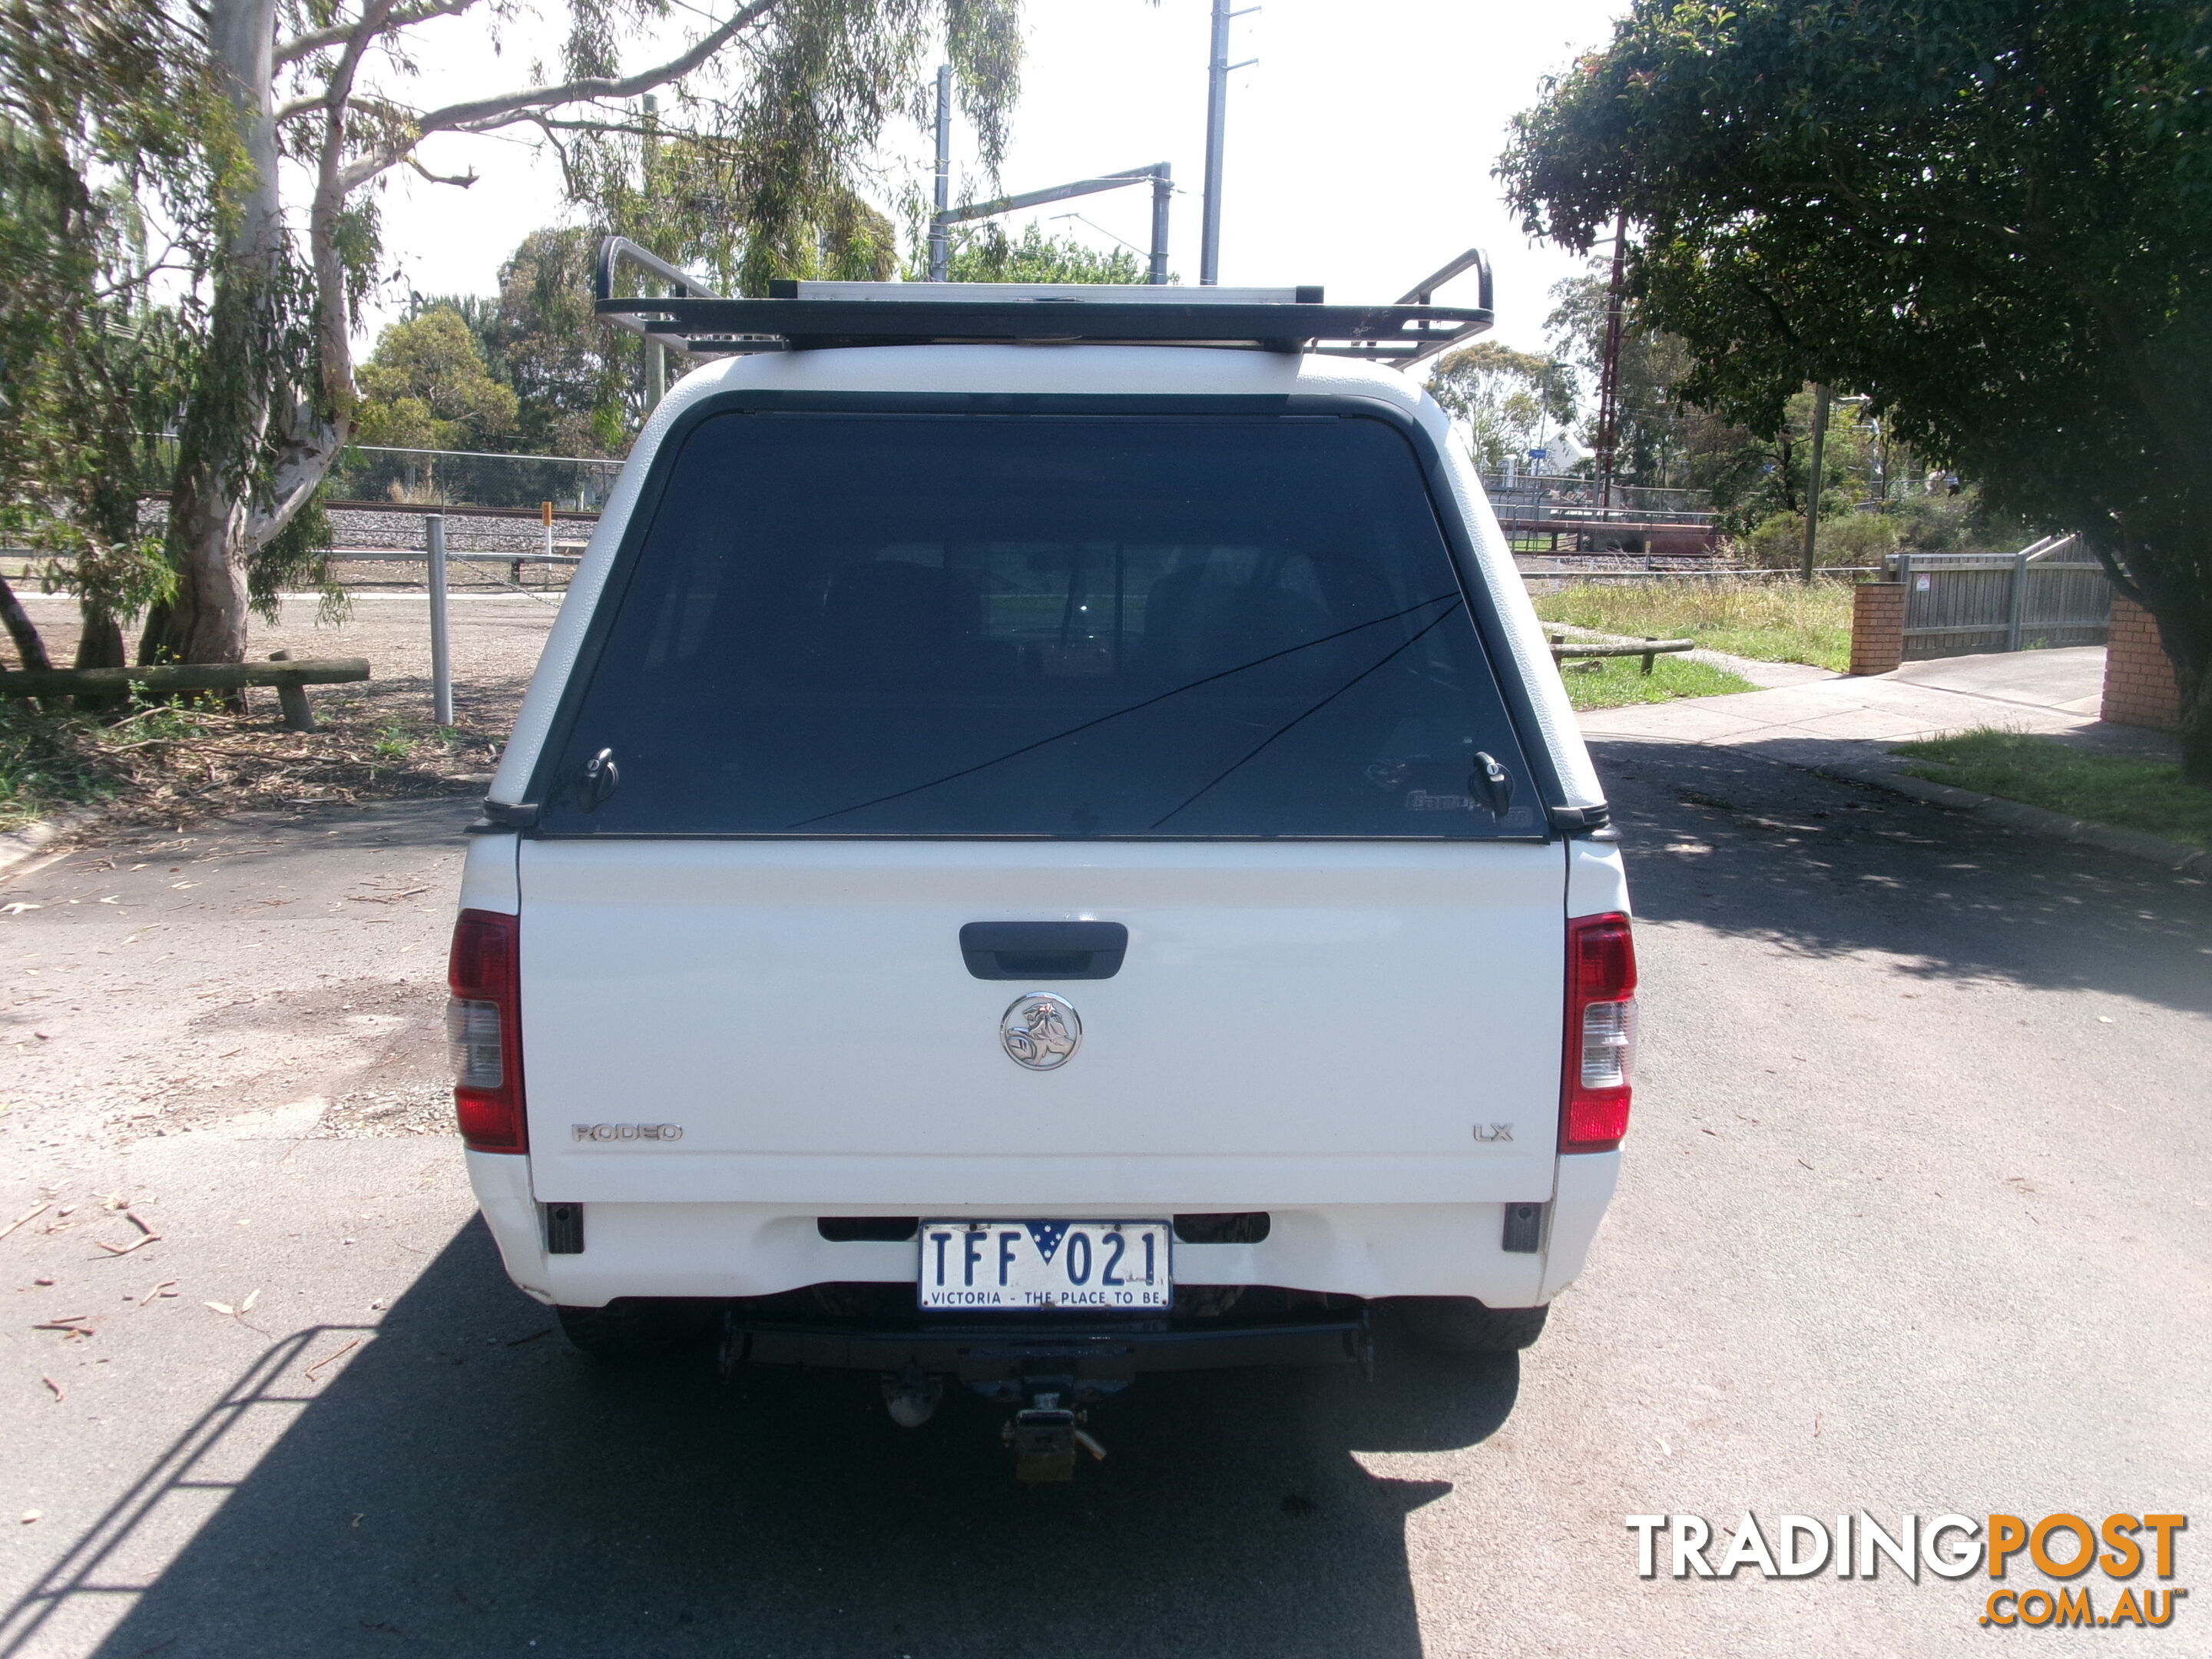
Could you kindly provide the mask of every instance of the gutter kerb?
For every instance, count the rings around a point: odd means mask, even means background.
[[[1976,793],[1880,767],[1824,763],[1809,769],[1822,775],[1866,785],[1953,810],[1974,812],[1990,821],[2027,833],[2073,842],[2162,865],[2177,872],[2198,864],[2212,869],[2212,856],[2208,851],[2091,820],[2075,819],[2061,813],[2003,798]]]

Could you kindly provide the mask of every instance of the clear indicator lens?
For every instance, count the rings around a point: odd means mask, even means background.
[[[1632,1062],[1635,1003],[1631,1000],[1587,1005],[1583,1012],[1580,1072],[1580,1083],[1584,1089],[1606,1089],[1626,1087],[1630,1081]]]
[[[501,1024],[498,1004],[489,1000],[449,999],[446,1020],[450,1062],[457,1087],[494,1091],[503,1085]]]

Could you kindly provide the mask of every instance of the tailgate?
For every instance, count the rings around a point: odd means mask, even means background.
[[[1551,1197],[1559,1082],[1565,861],[1558,843],[1154,842],[544,839],[520,845],[522,1021],[534,1184],[540,1200],[775,1201],[920,1212],[940,1206],[1252,1207],[1301,1203],[1530,1201]],[[1127,955],[1111,979],[1012,981],[972,977],[958,945],[964,923],[1075,919],[1125,923]],[[1000,1019],[1014,1000],[1036,990],[1062,996],[1081,1018],[1081,1048],[1056,1070],[1025,1070],[1001,1045]],[[678,1139],[589,1138],[593,1125],[677,1124]]]

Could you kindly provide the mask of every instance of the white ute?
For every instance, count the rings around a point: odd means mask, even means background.
[[[472,1183],[510,1275],[587,1351],[612,1355],[714,1328],[725,1364],[819,1364],[877,1370],[899,1421],[923,1421],[950,1378],[1016,1407],[1008,1437],[1024,1479],[1066,1479],[1085,1409],[1150,1369],[1367,1361],[1371,1321],[1459,1353],[1526,1347],[1583,1262],[1614,1185],[1628,1110],[1635,971],[1620,854],[1547,645],[1480,487],[1434,402],[1378,362],[1487,312],[1322,305],[1314,291],[799,283],[764,300],[654,301],[744,350],[690,374],[650,417],[577,571],[468,849],[451,971],[459,1115]]]

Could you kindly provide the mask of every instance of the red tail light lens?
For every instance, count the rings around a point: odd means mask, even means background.
[[[457,1115],[464,1144],[476,1151],[515,1153],[527,1151],[520,1028],[519,917],[470,908],[462,912],[455,927],[449,964],[450,1000],[447,1015],[447,1030],[454,1076]]]
[[[1630,918],[1616,913],[1571,920],[1567,925],[1567,991],[1560,1149],[1568,1153],[1616,1149],[1626,1133],[1631,1107],[1637,972]]]

